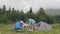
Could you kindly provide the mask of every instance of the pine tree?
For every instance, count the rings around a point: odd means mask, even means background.
[[[15,11],[14,7],[13,9],[12,7],[12,11]]]
[[[35,15],[32,10],[32,7],[30,7],[29,13],[28,11],[26,14],[25,14],[28,19],[35,19]]]
[[[45,12],[43,8],[40,8],[38,12],[39,15],[45,15]]]
[[[1,9],[0,7],[0,11],[1,13]]]
[[[40,8],[37,14],[37,18],[38,22],[41,21],[46,21],[47,19],[46,20],[46,15],[44,9],[42,8]]]
[[[3,11],[6,11],[6,7],[7,6],[3,5]]]
[[[7,6],[3,5],[2,12],[1,13],[2,15],[6,13],[6,7]]]
[[[1,7],[0,9],[0,16],[1,14]]]
[[[30,7],[30,11],[28,12],[33,13],[32,11],[32,7]]]
[[[9,12],[11,12],[11,7],[9,7]]]
[[[24,20],[24,15],[23,8],[20,12],[20,19],[23,20]]]

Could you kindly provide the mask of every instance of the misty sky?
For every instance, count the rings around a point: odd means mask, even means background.
[[[13,8],[14,6],[15,9],[19,9],[19,10],[23,9],[24,11],[28,11],[31,6],[34,11],[35,11],[39,9],[41,7],[45,8],[43,9],[50,8],[60,8],[60,0],[0,0],[0,7],[1,9],[3,5],[6,5],[8,10],[9,7]]]

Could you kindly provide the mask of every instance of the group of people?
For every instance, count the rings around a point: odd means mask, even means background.
[[[32,30],[36,30],[37,29],[39,25],[37,25],[35,20],[33,19],[29,19],[28,22],[30,23],[25,22],[25,23],[21,20],[17,20],[14,27],[14,30],[23,30],[21,29],[29,30],[31,27]]]

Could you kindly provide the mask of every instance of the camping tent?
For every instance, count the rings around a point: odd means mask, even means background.
[[[44,22],[39,22],[38,25],[39,25],[38,30],[51,30],[52,28],[52,26]]]
[[[18,29],[22,29],[23,25],[23,21],[17,21],[14,28],[15,30]]]

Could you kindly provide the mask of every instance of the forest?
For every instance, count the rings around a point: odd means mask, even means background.
[[[24,13],[23,9],[19,11],[20,10],[15,10],[13,7],[11,11],[11,7],[9,7],[9,10],[6,10],[6,6],[4,4],[2,9],[1,7],[0,10],[0,24],[11,24],[17,22],[15,21],[20,19],[24,21],[24,22],[28,21],[26,20],[31,18],[36,20],[36,23],[42,21],[49,23],[47,24],[59,23],[60,23],[60,15],[52,16],[51,16],[47,14],[46,13],[45,9],[41,7],[39,10],[38,9],[36,13],[35,14],[32,10],[32,7],[30,7],[30,10],[28,12]]]

